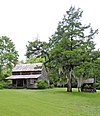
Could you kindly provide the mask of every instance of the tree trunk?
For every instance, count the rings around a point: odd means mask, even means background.
[[[81,88],[79,86],[78,88],[78,92],[81,92]]]
[[[77,88],[78,86],[78,92],[81,92],[81,88],[82,82],[82,75],[81,77],[77,79],[78,84]]]
[[[72,92],[71,80],[70,78],[68,81],[67,88],[67,92]]]
[[[70,69],[67,79],[67,92],[72,92],[72,79],[71,75],[72,71]]]

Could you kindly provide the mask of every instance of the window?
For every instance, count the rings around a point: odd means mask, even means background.
[[[25,71],[20,74],[24,75],[31,75],[31,72],[27,72]]]
[[[34,79],[30,79],[30,84],[34,84]]]
[[[20,75],[20,72],[12,72],[12,75]]]
[[[41,71],[35,71],[33,72],[31,73],[33,74],[41,74]]]

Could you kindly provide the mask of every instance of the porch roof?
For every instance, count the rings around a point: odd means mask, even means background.
[[[89,78],[85,80],[84,79],[83,83],[88,83],[86,84],[90,83],[94,83],[94,78]]]
[[[13,75],[9,77],[5,78],[9,80],[18,79],[29,79],[34,78],[38,78],[42,75],[41,74],[38,74],[34,75]]]

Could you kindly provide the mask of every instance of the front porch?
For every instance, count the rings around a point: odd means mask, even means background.
[[[36,79],[13,79],[12,82],[12,88],[34,88],[36,84]]]
[[[28,83],[27,85],[27,79],[15,79],[13,80],[12,81],[12,87],[15,88],[27,88]]]
[[[41,75],[39,74],[35,74],[37,75],[11,75],[11,76],[6,78],[6,79],[11,80],[12,80],[12,88],[37,88],[37,80],[39,79]]]

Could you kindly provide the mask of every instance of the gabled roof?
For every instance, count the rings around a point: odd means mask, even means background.
[[[12,72],[16,72],[25,71],[41,71],[43,67],[43,63],[35,63],[33,64],[18,64],[13,68]]]

